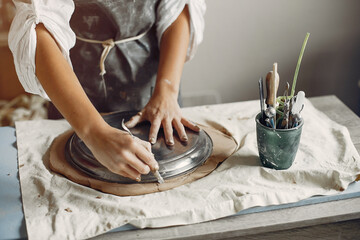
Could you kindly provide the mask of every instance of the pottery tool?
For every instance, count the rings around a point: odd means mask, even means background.
[[[276,111],[276,97],[279,84],[279,75],[277,71],[277,63],[274,63],[273,66],[273,70],[269,72],[268,73],[266,77],[267,96],[266,101],[267,105],[270,106],[272,106]],[[274,123],[276,123],[276,113],[273,117]],[[274,124],[274,128],[276,128],[276,124]]]
[[[263,119],[263,124],[269,126],[274,126],[274,128],[288,129],[298,124],[301,120],[300,113],[304,106],[305,94],[302,90],[298,92],[297,96],[294,96],[297,79],[302,59],[310,33],[307,33],[304,40],[300,53],[296,67],[292,85],[291,92],[289,88],[289,83],[287,83],[285,92],[283,96],[276,97],[279,84],[279,75],[277,71],[277,63],[273,63],[273,69],[266,76],[266,85],[267,95],[266,100],[267,108],[265,111],[265,115],[269,118]],[[270,113],[270,107],[275,109],[275,113],[273,117]],[[259,89],[261,83],[259,79]],[[272,119],[274,121],[274,125],[271,122]],[[260,93],[260,102],[261,100],[261,91]]]
[[[265,121],[267,127],[273,128],[273,125],[271,120],[269,119],[271,118],[266,118]]]
[[[301,120],[301,116],[300,114],[304,107],[305,98],[305,94],[303,91],[299,91],[297,95],[294,98],[291,110],[292,122],[292,127],[296,127],[299,123]]]
[[[291,112],[293,115],[298,114],[300,113],[303,107],[305,100],[305,93],[303,91],[299,91],[295,98],[291,111]]]
[[[152,171],[154,175],[160,184],[164,183],[164,180],[160,174],[157,168],[156,170],[154,170]],[[131,132],[126,126],[124,122],[126,120],[122,119],[122,123],[121,124],[123,129],[128,133],[134,138],[134,136]]]
[[[260,103],[262,118],[260,119],[264,120],[265,119],[264,110],[265,112],[264,101],[263,85],[263,79],[262,76],[259,80],[259,87]]]
[[[293,123],[291,127],[293,128],[298,126],[301,120],[301,115],[298,113],[297,113],[293,115]]]
[[[276,111],[275,108],[271,107],[269,107],[265,110],[265,114],[268,118],[265,119],[265,122],[268,123],[269,127],[275,128],[275,124],[274,117],[276,115]]]
[[[285,100],[284,98],[283,113],[283,119],[280,125],[280,127],[284,129],[288,129],[289,123],[290,104],[289,95],[289,89],[290,87],[288,81],[286,87],[284,94]]]

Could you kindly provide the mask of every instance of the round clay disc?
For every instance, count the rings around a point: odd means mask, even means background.
[[[184,143],[176,136],[174,136],[174,145],[170,147],[166,144],[163,131],[160,129],[156,143],[152,147],[152,152],[159,165],[159,172],[163,179],[169,179],[183,175],[195,170],[198,166],[202,165],[211,154],[213,147],[212,140],[205,131],[195,132],[186,128],[186,133],[188,137],[188,141]],[[76,168],[86,174],[96,179],[109,182],[118,183],[130,184],[138,182],[114,173],[110,171],[99,162],[96,159],[81,139],[74,133],[69,139],[66,144],[65,151],[65,155],[68,162]],[[111,126],[125,131],[121,124],[122,120],[127,121],[138,112],[116,112],[103,116],[104,120]],[[133,135],[145,141],[149,140],[148,139],[150,127],[150,122],[144,122],[129,130]],[[151,173],[141,176],[141,182],[146,183],[153,182],[157,182],[157,178]]]
[[[211,137],[213,144],[213,149],[209,158],[200,166],[193,171],[186,174],[169,179],[165,179],[165,183],[160,184],[156,182],[144,183],[140,182],[135,184],[127,184],[115,183],[96,179],[81,171],[76,168],[65,159],[65,146],[70,137],[75,133],[72,129],[58,136],[52,143],[50,149],[50,162],[49,160],[50,169],[65,176],[70,180],[84,186],[99,190],[103,192],[121,196],[132,196],[146,194],[168,190],[197,180],[206,176],[212,172],[219,164],[233,154],[237,147],[237,145],[233,138],[225,132],[221,132],[212,128],[206,127],[201,128]]]

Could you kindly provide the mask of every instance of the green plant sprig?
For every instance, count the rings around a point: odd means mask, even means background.
[[[304,40],[300,53],[296,67],[292,85],[291,93],[289,97],[290,99],[293,97],[294,97],[298,74],[300,69],[300,64],[301,66],[302,58],[307,44],[308,38],[309,40],[310,33],[307,33]],[[283,114],[284,113],[279,110],[283,109],[284,102],[286,97],[284,96],[278,96],[277,99],[277,103],[279,103],[279,105],[276,109],[277,115],[278,113],[281,117]]]
[[[290,97],[293,97],[295,93],[295,89],[298,75],[302,59],[307,43],[308,39],[310,35],[310,33],[307,33],[304,40],[300,53],[296,67],[294,76],[292,86]]]

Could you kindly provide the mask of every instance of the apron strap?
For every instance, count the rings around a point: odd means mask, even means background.
[[[111,50],[116,44],[120,44],[123,43],[137,40],[141,38],[147,34],[149,30],[149,29],[144,32],[138,35],[133,37],[127,38],[121,40],[115,41],[112,39],[104,40],[104,41],[89,39],[84,38],[77,36],[75,37],[78,39],[84,42],[98,44],[102,44],[103,48],[104,48],[100,57],[100,75],[103,77],[106,72],[105,67],[105,61],[108,55]]]

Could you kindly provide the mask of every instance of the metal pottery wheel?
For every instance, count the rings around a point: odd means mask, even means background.
[[[183,175],[196,169],[197,167],[202,165],[211,154],[213,146],[212,141],[208,134],[202,130],[199,133],[186,129],[188,140],[186,144],[182,143],[176,135],[174,137],[175,146],[170,147],[166,145],[162,128],[159,132],[157,142],[152,147],[152,151],[159,164],[159,171],[161,175],[165,180]],[[96,160],[90,151],[79,137],[74,133],[67,142],[65,148],[65,156],[68,162],[81,171],[94,178],[105,181],[124,184],[137,182],[128,178],[123,177],[110,171]],[[116,128],[123,130],[121,126],[121,122],[124,117],[125,122],[133,116],[138,112],[116,112],[103,117],[108,124]],[[143,140],[147,141],[149,135],[150,123],[144,122],[131,129],[132,134]],[[141,180],[142,183],[157,182],[157,180],[153,174],[150,173],[146,175],[142,175]]]

